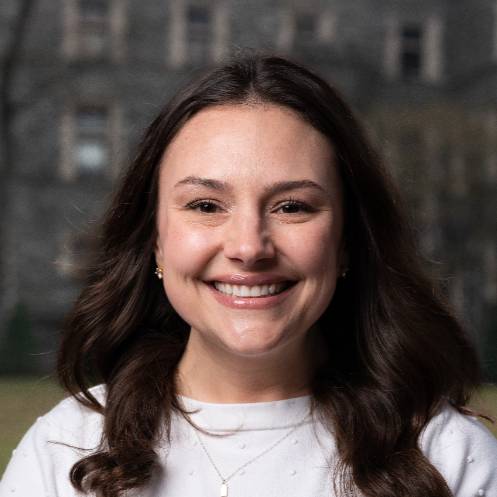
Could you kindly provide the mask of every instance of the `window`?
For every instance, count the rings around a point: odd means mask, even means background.
[[[108,117],[108,113],[106,109],[102,107],[85,107],[77,109],[75,120],[74,165],[78,172],[78,176],[99,173],[105,169],[109,161]]]
[[[65,180],[73,180],[77,178],[104,176],[111,178],[116,175],[118,164],[116,153],[120,145],[120,113],[115,105],[110,113],[110,107],[104,105],[81,105],[75,107],[71,105],[65,109],[60,127],[61,149],[60,173]]]
[[[211,13],[208,7],[203,5],[189,5],[187,9],[186,15],[187,35],[188,39],[189,55],[190,62],[197,63],[209,60],[212,35],[211,34],[211,28],[212,24]]]
[[[93,59],[107,57],[117,60],[122,58],[124,53],[126,22],[126,6],[124,1],[120,0],[64,0],[63,4],[64,8],[64,33],[62,47],[64,56],[70,59]]]
[[[85,20],[90,21],[96,21],[105,20],[108,14],[108,10],[109,4],[108,0],[79,0],[80,17]]]
[[[427,83],[438,84],[443,78],[444,67],[443,52],[444,24],[440,16],[433,14],[420,21],[400,22],[395,16],[387,17],[385,25],[385,45],[384,64],[385,74],[389,80],[394,81],[402,80],[407,81],[419,80]]]
[[[337,18],[332,9],[328,8],[320,9],[317,7],[312,11],[307,5],[307,8],[293,8],[287,5],[280,9],[279,24],[279,28],[276,33],[275,44],[278,50],[282,52],[290,52],[292,49],[301,47],[307,49],[317,44],[329,44],[334,41],[336,32],[336,24]]]
[[[96,57],[104,54],[109,51],[110,37],[110,23],[109,0],[78,0],[78,11],[77,15],[78,19],[77,35],[78,39],[78,52],[81,56]]]
[[[400,62],[401,74],[404,79],[416,79],[420,77],[422,69],[422,43],[423,33],[421,27],[415,24],[408,25],[403,25],[401,32],[401,45]]]
[[[296,16],[295,23],[295,39],[297,43],[301,42],[305,43],[306,42],[314,41],[316,36],[317,28],[317,21],[316,16],[310,13],[301,13]]]
[[[228,51],[228,40],[230,36],[230,4],[225,0],[218,0],[208,3],[204,0],[198,0],[194,2],[171,2],[170,10],[167,46],[168,62],[170,66],[178,68],[188,64],[197,66],[223,60]]]

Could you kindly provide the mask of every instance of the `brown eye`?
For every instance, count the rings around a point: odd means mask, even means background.
[[[186,207],[191,210],[197,211],[202,213],[209,214],[218,212],[219,207],[213,202],[208,200],[200,200],[202,201],[197,201],[189,203]]]
[[[292,200],[286,202],[279,206],[277,210],[280,210],[284,214],[293,214],[313,212],[312,211],[311,207],[304,203]]]

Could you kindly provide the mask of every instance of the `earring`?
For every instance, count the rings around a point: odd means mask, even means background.
[[[349,269],[347,268],[346,268],[342,271],[341,276],[343,278],[345,278]]]
[[[155,270],[155,274],[159,280],[162,280],[163,278],[163,268],[157,266]]]

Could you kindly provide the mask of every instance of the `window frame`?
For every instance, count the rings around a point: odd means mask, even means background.
[[[115,102],[93,101],[84,101],[77,102],[71,102],[64,107],[60,122],[60,135],[61,153],[59,167],[59,174],[62,180],[70,182],[90,180],[95,178],[112,180],[117,177],[120,167],[123,143],[122,136],[123,129],[122,122],[122,110]],[[107,158],[102,167],[92,172],[89,170],[85,171],[78,167],[77,154],[78,140],[98,141],[100,137],[106,149]],[[78,126],[78,113],[83,109],[104,109],[107,114],[105,125],[91,129],[85,130]]]
[[[62,10],[63,22],[62,53],[67,60],[90,60],[109,59],[115,62],[123,60],[125,53],[125,34],[127,25],[125,1],[121,0],[107,0],[107,13],[98,20],[98,16],[85,18],[81,11],[81,3],[88,0],[64,0],[64,9]],[[100,29],[105,36],[101,48],[88,48],[84,39],[86,30],[91,30],[92,25],[96,26],[100,25]]]

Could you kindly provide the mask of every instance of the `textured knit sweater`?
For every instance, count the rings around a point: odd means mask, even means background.
[[[182,398],[185,408],[196,412],[191,415],[192,421],[210,434],[199,433],[181,416],[173,415],[170,446],[163,441],[157,449],[162,469],[147,487],[129,494],[141,497],[218,497],[227,491],[220,486],[225,478],[229,497],[334,497],[330,470],[335,460],[334,438],[316,421],[306,416],[310,407],[310,396],[279,401],[242,404],[213,404]],[[35,423],[20,442],[0,483],[0,497],[72,497],[81,496],[70,484],[68,475],[73,464],[88,453],[75,448],[93,449],[99,445],[102,431],[102,416],[82,406],[74,398],[67,398]],[[464,416],[447,405],[427,426],[421,436],[420,445],[424,453],[445,478],[455,497],[497,497],[497,441],[484,426],[474,418]],[[103,402],[106,390],[100,386],[92,391]]]

